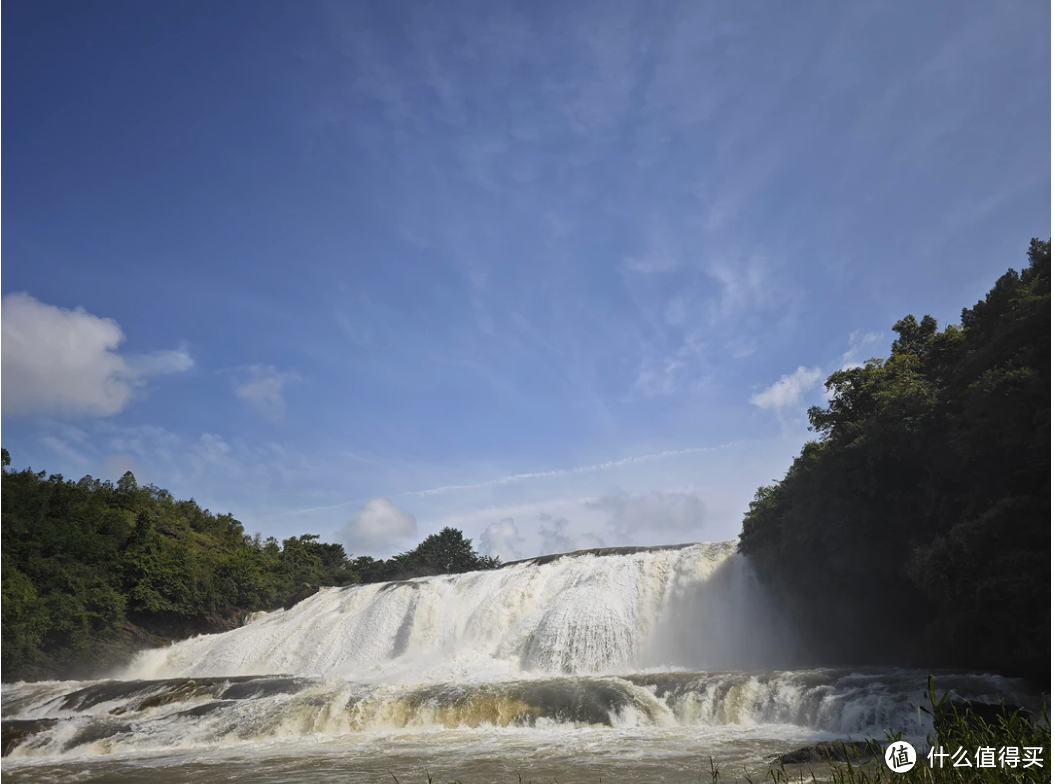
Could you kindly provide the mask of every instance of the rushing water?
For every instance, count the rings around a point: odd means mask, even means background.
[[[710,756],[727,772],[764,772],[769,755],[821,739],[880,737],[890,728],[922,743],[928,728],[918,720],[926,673],[903,670],[786,669],[791,639],[731,542],[608,555],[585,555],[511,565],[496,571],[323,591],[289,610],[260,615],[240,629],[142,653],[111,680],[4,685],[4,776],[12,781],[382,782],[425,782],[427,768],[437,780],[472,782],[559,781],[695,781]],[[938,683],[970,699],[1029,701],[1020,683],[993,675],[947,674]]]

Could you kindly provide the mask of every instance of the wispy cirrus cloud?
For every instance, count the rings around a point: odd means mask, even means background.
[[[577,7],[557,19],[502,5],[489,7],[473,24],[486,33],[465,38],[459,16],[418,9],[400,23],[411,46],[393,50],[390,38],[371,33],[370,8],[335,9],[334,27],[351,89],[329,99],[345,108],[329,115],[356,126],[355,138],[393,159],[388,187],[400,205],[393,213],[406,240],[459,271],[464,284],[461,329],[448,337],[449,346],[471,341],[526,364],[533,358],[516,349],[516,330],[506,317],[511,310],[543,323],[559,348],[543,372],[564,374],[581,400],[635,395],[649,400],[699,390],[714,364],[744,355],[749,343],[733,331],[764,332],[743,314],[765,309],[762,281],[784,295],[793,287],[761,275],[758,251],[715,262],[715,245],[728,249],[733,235],[702,216],[748,199],[746,170],[732,161],[716,181],[713,161],[687,154],[691,138],[724,138],[712,124],[720,111],[756,113],[759,103],[774,110],[781,92],[768,90],[761,101],[740,102],[752,80],[717,78],[705,64],[715,57],[747,58],[741,29],[713,12],[687,8],[666,18],[629,4],[600,14]],[[670,296],[689,287],[705,309],[688,322],[663,326]],[[633,252],[594,261],[597,231],[614,220],[624,245],[637,246]],[[617,366],[585,326],[588,317],[602,335],[625,333]],[[781,148],[775,145],[750,187],[763,189]],[[625,287],[599,296],[596,279],[626,275]],[[589,286],[590,312],[574,306],[555,320],[547,309],[584,300]],[[672,273],[682,277],[648,284],[655,291],[641,295],[641,277]],[[492,362],[487,380],[498,382],[515,371]],[[600,189],[586,167],[603,167],[608,185]],[[622,388],[599,393],[618,367]],[[537,232],[525,234],[524,218],[542,215]],[[625,160],[628,143],[633,151],[630,167],[611,168],[610,160]],[[655,45],[633,47],[645,28]],[[594,268],[590,274],[565,274],[584,263]],[[526,83],[532,88],[510,94],[509,85]],[[421,140],[428,137],[429,156],[420,158]],[[636,307],[636,318],[627,319],[627,299]],[[562,229],[554,233],[553,215],[560,213]],[[686,102],[686,89],[700,97]]]
[[[127,360],[129,365],[134,372],[141,376],[165,375],[185,372],[192,369],[196,365],[186,346],[177,349],[157,351],[140,355],[130,355]]]
[[[609,470],[626,466],[642,464],[681,456],[719,451],[733,444],[711,447],[696,447],[627,457],[594,464],[579,466],[571,468],[513,474],[498,478],[470,484],[446,485],[420,490],[399,492],[396,496],[416,495],[421,496],[429,496],[469,490],[478,490],[520,483],[525,481],[578,475]]]
[[[849,337],[849,346],[840,358],[839,369],[845,369],[862,366],[864,360],[874,355],[876,351],[881,348],[879,344],[882,338],[882,334],[878,332],[863,332],[856,329]],[[868,355],[865,349],[874,353]]]
[[[295,372],[283,372],[270,365],[251,365],[234,373],[233,387],[235,395],[253,411],[268,421],[277,422],[281,420],[286,411],[286,402],[283,392],[287,384],[304,380]]]
[[[419,535],[453,524],[526,554],[551,541],[593,535],[611,544],[642,543],[665,532],[611,522],[652,517],[674,524],[694,493],[704,507],[701,535],[733,537],[756,485],[780,475],[802,443],[801,409],[822,397],[817,374],[860,363],[884,343],[865,330],[844,345],[830,336],[886,326],[906,312],[930,312],[945,322],[985,291],[1030,236],[1048,227],[1047,129],[1035,120],[1038,95],[1049,93],[1049,47],[1032,32],[1047,9],[967,5],[954,20],[941,7],[866,1],[837,6],[604,3],[475,5],[454,0],[438,5],[322,4],[322,20],[273,6],[274,28],[295,38],[262,50],[253,35],[235,42],[239,54],[283,77],[279,90],[234,87],[250,116],[282,119],[257,126],[260,143],[239,150],[238,164],[276,177],[264,200],[251,177],[202,186],[254,207],[254,231],[173,188],[163,191],[180,208],[159,210],[153,199],[127,198],[120,220],[152,230],[125,232],[96,221],[100,237],[64,230],[27,238],[24,226],[65,226],[64,208],[96,199],[98,182],[39,144],[30,100],[14,137],[23,176],[62,183],[68,200],[26,200],[24,220],[12,224],[18,286],[88,308],[45,350],[9,351],[8,307],[4,307],[4,411],[12,452],[47,468],[109,474],[125,469],[282,533],[339,530],[366,502],[384,497],[416,519]],[[112,166],[113,187],[126,194],[154,193],[172,165],[191,170],[206,160],[180,143],[178,127],[158,128],[139,167]],[[173,328],[234,374],[193,373],[197,349],[130,352],[128,344]],[[155,264],[128,264],[158,254],[155,230],[181,239],[189,278],[173,285]],[[681,452],[683,445],[738,441],[749,445],[730,452]],[[127,110],[132,123],[165,111],[148,96]],[[26,56],[57,63],[46,39],[25,45]],[[143,394],[166,374],[186,395]],[[104,318],[110,296],[123,300],[120,331]],[[167,287],[178,306],[167,310],[143,293]],[[205,49],[207,67],[222,70],[229,53]],[[46,92],[52,68],[26,70]],[[617,499],[629,511],[601,510],[598,499]],[[80,433],[39,417],[75,419]],[[291,249],[304,263],[289,277]],[[207,165],[195,182],[224,172]],[[65,355],[63,339],[86,341]],[[259,428],[255,416],[288,426]],[[239,250],[216,265],[220,247]],[[274,168],[275,154],[298,166]],[[183,231],[191,214],[202,232]],[[101,236],[121,238],[117,254]]]

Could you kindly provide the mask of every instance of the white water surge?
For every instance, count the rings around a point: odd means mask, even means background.
[[[564,557],[541,565],[527,561],[491,571],[323,591],[288,610],[269,613],[230,633],[200,637],[141,655],[120,678],[162,678],[274,674],[315,675],[391,684],[520,678],[559,674],[595,674],[672,667],[700,670],[754,669],[782,664],[786,639],[748,565],[731,542],[619,555]]]
[[[265,757],[270,781],[376,781],[392,770],[445,770],[464,781],[514,781],[523,766],[548,780],[608,780],[629,767],[648,780],[676,780],[708,756],[764,768],[766,755],[817,739],[879,737],[889,728],[922,742],[928,728],[917,717],[927,673],[897,669],[787,670],[792,638],[732,542],[624,553],[582,554],[515,564],[493,571],[322,591],[289,610],[259,615],[242,628],[144,652],[112,680],[4,685],[3,694],[5,773],[24,781],[76,779],[89,764],[102,777],[151,781],[155,767],[164,763],[188,780],[259,781]],[[975,700],[1029,702],[1021,683],[995,676],[962,673],[941,675],[938,685]]]

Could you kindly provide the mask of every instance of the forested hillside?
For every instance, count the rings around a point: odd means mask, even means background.
[[[479,556],[458,530],[448,528],[425,539],[417,548],[384,561],[363,556],[351,561],[342,545],[322,543],[312,534],[282,540],[247,536],[241,523],[229,514],[214,514],[190,501],[179,501],[160,487],[140,487],[130,472],[114,484],[87,477],[75,482],[41,472],[8,470],[10,459],[5,449],[2,483],[2,661],[4,681],[49,676],[101,666],[115,653],[107,644],[120,639],[126,647],[236,626],[249,612],[276,609],[311,595],[318,588],[495,567],[498,560]]]
[[[806,637],[809,654],[833,661],[875,662],[986,668],[1047,680],[1050,663],[1050,241],[1032,240],[1025,270],[1008,270],[981,302],[963,310],[961,323],[939,330],[936,319],[907,317],[896,323],[890,357],[833,373],[826,382],[830,403],[809,409],[809,422],[819,438],[806,444],[782,481],[759,489],[744,520],[739,546],[784,598],[786,608]]]

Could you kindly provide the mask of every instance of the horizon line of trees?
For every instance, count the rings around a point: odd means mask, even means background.
[[[130,471],[114,483],[86,476],[76,481],[42,471],[11,471],[8,450],[2,452],[2,535],[0,550],[3,680],[61,672],[64,666],[91,659],[99,645],[133,627],[168,637],[222,630],[236,624],[250,612],[288,607],[325,586],[341,586],[498,568],[500,559],[479,554],[459,529],[447,528],[424,539],[417,547],[384,560],[366,556],[350,557],[342,544],[320,542],[317,534],[306,534],[283,539],[246,534],[242,524],[230,514],[214,514],[191,500],[181,501],[157,486],[139,486]]]

